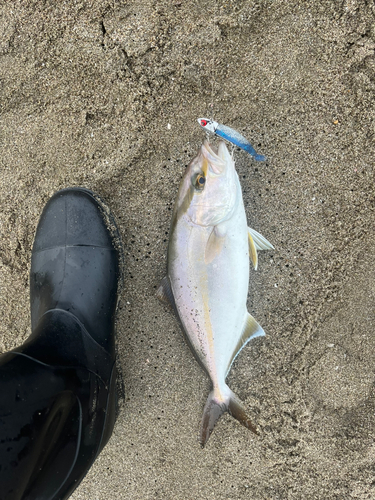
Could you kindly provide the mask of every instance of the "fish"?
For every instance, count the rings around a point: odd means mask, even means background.
[[[255,150],[248,140],[237,131],[227,126],[214,121],[207,118],[198,118],[198,122],[201,127],[206,131],[216,135],[226,140],[242,149],[251,155],[257,161],[266,161],[266,157],[262,155],[257,154]]]
[[[257,251],[275,248],[260,233],[248,228],[240,183],[233,160],[223,140],[216,148],[205,141],[196,156],[188,165],[181,182],[172,215],[167,260],[167,274],[163,279],[157,291],[158,298],[163,302],[170,305],[180,322],[187,341],[196,358],[211,379],[212,388],[204,408],[199,439],[202,447],[205,445],[217,421],[227,411],[243,425],[255,433],[257,429],[247,416],[245,406],[226,384],[226,378],[237,355],[250,340],[265,334],[263,329],[249,313],[246,306],[249,282],[249,259],[256,270],[258,264]]]

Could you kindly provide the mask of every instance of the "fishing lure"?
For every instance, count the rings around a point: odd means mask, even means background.
[[[265,161],[266,157],[257,153],[248,140],[235,130],[229,127],[206,118],[198,118],[198,122],[201,127],[207,132],[217,135],[242,149],[250,154],[257,161]]]

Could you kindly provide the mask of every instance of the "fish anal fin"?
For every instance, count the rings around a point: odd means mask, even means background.
[[[249,256],[255,270],[257,270],[258,260],[257,253],[257,249],[251,234],[249,230],[248,232],[249,254]]]
[[[249,240],[251,237],[257,250],[261,250],[274,249],[273,245],[263,236],[259,233],[253,229],[248,227]]]
[[[176,306],[174,297],[169,278],[168,276],[165,276],[162,280],[156,293],[157,298],[164,304],[169,306],[174,310],[172,311],[176,312]]]
[[[225,241],[226,233],[222,233],[216,225],[212,231],[208,239],[205,250],[205,263],[208,264],[212,262],[221,252]]]
[[[251,340],[260,336],[265,336],[265,333],[263,329],[251,315],[247,311],[244,323],[241,336],[234,350],[228,365],[227,374],[228,374],[232,364],[234,360],[246,344]]]

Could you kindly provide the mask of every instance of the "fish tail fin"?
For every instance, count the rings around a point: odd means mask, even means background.
[[[256,434],[259,434],[256,428],[252,423],[246,413],[244,405],[230,389],[226,385],[225,397],[214,390],[209,394],[203,413],[200,434],[200,443],[203,448],[207,442],[217,422],[222,415],[227,412],[242,424]]]
[[[228,408],[230,415],[240,422],[244,426],[259,436],[259,433],[257,429],[250,419],[247,415],[245,407],[241,400],[230,390],[230,396]]]
[[[212,432],[215,425],[219,419],[228,409],[226,402],[218,398],[214,389],[209,395],[204,409],[203,414],[200,432],[200,443],[202,448],[204,447],[208,440]]]

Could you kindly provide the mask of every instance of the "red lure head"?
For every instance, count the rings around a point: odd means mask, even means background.
[[[205,129],[206,132],[209,132],[214,134],[218,125],[217,123],[208,118],[200,117],[202,118],[198,118],[197,120],[200,126]]]

